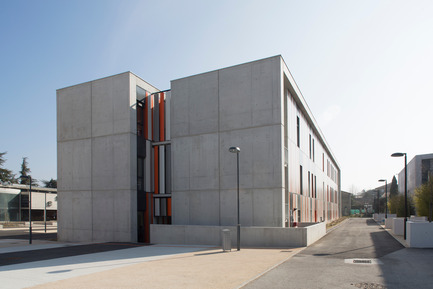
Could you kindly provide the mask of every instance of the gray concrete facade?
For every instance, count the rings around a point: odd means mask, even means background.
[[[414,194],[415,189],[428,181],[428,173],[433,173],[433,153],[431,154],[424,154],[415,156],[408,162],[407,167],[407,177],[408,175],[407,186],[408,194]],[[404,166],[398,175],[398,190],[400,193],[404,193],[405,177]]]
[[[292,228],[262,227],[259,226],[241,227],[241,236],[240,243],[242,247],[278,247],[282,248],[293,247],[307,247],[326,235],[326,224],[323,222],[303,227]],[[220,246],[222,243],[222,230],[226,229],[230,230],[230,238],[233,249],[237,245],[236,231],[236,227],[224,226],[174,225],[169,226],[165,225],[154,225],[151,225],[151,243],[191,245],[199,244],[204,245]]]
[[[172,194],[173,204],[173,225],[196,225],[227,226],[236,224],[236,156],[227,150],[232,146],[240,146],[240,222],[243,226],[288,227],[290,215],[301,222],[312,222],[337,218],[341,212],[339,206],[340,192],[339,167],[281,56],[260,60],[172,81],[171,125],[173,160],[172,164],[173,182]],[[297,136],[297,116],[301,133]]]
[[[136,97],[136,87],[140,86],[149,91],[158,90],[129,72],[69,87],[57,90],[57,126],[58,158],[58,236],[60,241],[114,241],[135,242],[137,238],[137,180],[136,176],[137,166],[136,115],[135,111]]]
[[[59,239],[63,241],[93,241],[146,242],[159,236],[148,236],[165,230],[151,230],[150,224],[170,225],[185,226],[215,227],[218,232],[222,226],[232,226],[237,223],[236,172],[236,155],[229,152],[229,147],[240,146],[240,222],[242,227],[275,228],[294,227],[298,224],[328,222],[341,216],[340,168],[282,57],[278,55],[273,57],[171,81],[171,91],[165,94],[129,72],[57,90],[57,110]]]

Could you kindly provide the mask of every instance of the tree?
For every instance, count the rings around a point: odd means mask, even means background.
[[[20,177],[21,176],[29,176],[29,175],[31,172],[30,168],[28,166],[27,157],[23,157],[23,161],[21,165]],[[21,178],[20,184],[30,185],[29,184],[29,179]],[[32,186],[37,186],[37,180],[32,178]]]
[[[430,207],[430,203],[432,202],[433,196],[433,174],[430,173],[428,182],[415,189],[415,203],[416,211],[418,216],[428,216],[430,217],[429,211]]]
[[[396,214],[397,212],[397,208],[399,205],[399,199],[398,195],[396,196],[390,197],[388,203],[388,207],[390,215],[391,214]]]
[[[405,213],[405,208],[404,210],[405,204],[405,199],[404,194],[400,194],[391,198],[390,197],[389,206],[389,212],[392,214],[396,214],[398,218],[399,217],[404,217]],[[415,214],[415,209],[414,202],[413,198],[409,195],[408,194],[407,200],[408,208],[407,212],[408,216]]]
[[[12,171],[5,168],[2,168],[6,160],[4,156],[5,156],[7,152],[2,152],[4,153],[0,153],[0,181],[5,182],[7,182],[16,183],[17,181],[15,177],[15,174],[12,173]]]
[[[390,197],[397,196],[398,194],[398,187],[397,180],[395,176],[394,175],[391,183],[390,192]]]
[[[48,181],[44,180],[41,182],[43,182],[45,187],[48,188],[57,188],[57,180],[51,179]]]

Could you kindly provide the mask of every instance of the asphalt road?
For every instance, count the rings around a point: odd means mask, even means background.
[[[321,239],[292,258],[255,280],[247,284],[244,288],[294,288],[298,289],[309,288],[414,288],[433,288],[433,273],[431,269],[433,262],[433,249],[409,249],[404,247],[371,219],[353,219],[347,221]]]
[[[0,239],[29,239],[29,229],[26,227],[24,227],[19,228],[15,228],[4,230],[0,230]],[[56,231],[51,229],[47,231],[47,233],[44,232],[44,228],[39,226],[40,227],[33,228],[32,231],[32,239],[37,240],[41,240],[56,241],[57,239],[57,233]]]

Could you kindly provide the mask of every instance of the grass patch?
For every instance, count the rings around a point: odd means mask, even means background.
[[[349,216],[346,216],[342,217],[338,219],[326,224],[326,229],[329,229],[337,225],[348,218],[349,218]]]

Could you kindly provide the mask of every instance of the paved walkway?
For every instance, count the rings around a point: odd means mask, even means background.
[[[15,239],[19,235],[8,238],[4,236],[0,238],[0,288],[148,288],[240,288],[247,284],[253,288],[261,283],[249,282],[266,275],[274,269],[296,264],[296,259],[285,262],[296,255],[301,258],[315,248],[300,248],[278,249],[247,249],[243,248],[239,251],[224,252],[219,248],[204,246],[183,246],[161,245],[143,246],[139,244],[123,243],[82,244],[53,242],[48,238],[34,239],[32,245],[28,245],[28,239]],[[411,274],[422,276],[424,266],[430,262],[433,250],[419,250],[404,249],[388,255],[381,260],[394,266],[382,267],[382,272],[394,277],[396,272],[405,272],[410,269]],[[399,284],[407,284],[407,273],[396,277]],[[331,265],[327,257],[322,271],[336,265]],[[346,221],[333,230],[343,230],[349,221]],[[299,271],[294,275],[309,271],[318,265]],[[350,240],[340,239],[336,244],[341,244]],[[327,255],[321,251],[315,255],[322,256]],[[394,236],[397,240],[402,241],[399,236]],[[285,289],[288,283],[281,283]],[[383,238],[375,238],[378,243]],[[358,274],[354,271],[350,274]],[[351,288],[357,284],[351,284]]]
[[[433,249],[422,249],[406,248],[398,242],[399,236],[395,239],[371,219],[362,219],[352,218],[324,237],[286,262],[246,285],[245,288],[295,288],[365,288],[386,289],[432,288],[433,278],[431,271],[431,266],[433,258]]]
[[[141,246],[134,244],[110,243],[85,245],[44,241],[36,241],[30,246],[25,240],[3,239],[0,243],[0,276],[1,288],[151,288],[238,288],[261,275],[290,258],[304,248],[284,249],[243,249],[239,251],[224,252],[219,248],[204,246],[181,246],[163,245]],[[96,253],[89,253],[90,248],[107,248],[111,246],[112,250]],[[56,254],[71,255],[71,251],[78,255],[58,258],[52,258]],[[38,255],[48,260],[34,261]],[[25,259],[27,255],[31,255],[30,259]]]

